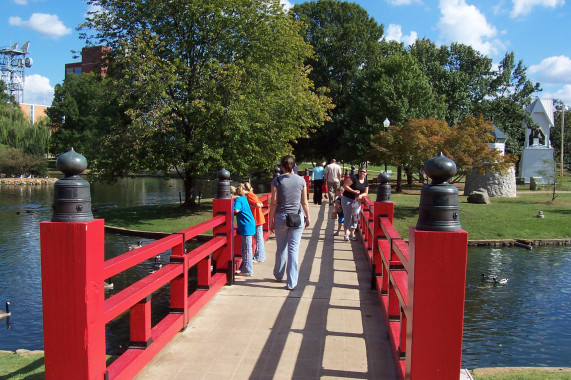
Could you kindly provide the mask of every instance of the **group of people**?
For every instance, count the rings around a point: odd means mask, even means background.
[[[275,234],[277,248],[273,274],[276,280],[281,282],[286,276],[286,288],[294,291],[298,282],[298,253],[303,230],[310,225],[308,198],[305,180],[294,172],[297,166],[292,155],[282,157],[280,164],[281,174],[273,178],[269,216],[269,232]],[[311,178],[314,182],[314,204],[321,204],[323,197],[323,186],[327,186],[329,205],[335,205],[335,211],[338,216],[339,223],[336,236],[343,225],[345,231],[344,240],[356,239],[355,232],[358,222],[361,199],[368,195],[367,169],[363,167],[359,168],[358,174],[341,182],[342,169],[333,158],[326,167],[319,165],[313,170]],[[250,183],[244,183],[235,188],[231,187],[238,232],[241,236],[242,263],[237,274],[241,276],[253,276],[253,262],[262,263],[265,259],[263,232],[264,217],[262,209],[263,205],[253,191]],[[252,253],[252,236],[255,236],[256,250]]]

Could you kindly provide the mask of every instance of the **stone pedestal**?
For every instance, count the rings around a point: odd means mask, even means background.
[[[474,191],[481,188],[486,189],[490,197],[516,197],[516,190],[515,167],[511,166],[505,174],[499,173],[490,173],[483,175],[474,170],[467,176],[464,191],[464,195],[469,195]]]

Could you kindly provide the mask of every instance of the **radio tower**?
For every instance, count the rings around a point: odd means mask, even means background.
[[[29,47],[30,43],[28,40],[22,47],[21,49],[18,49],[18,43],[13,44],[10,48],[0,48],[0,78],[5,84],[7,93],[13,96],[18,103],[23,103],[24,99],[25,68],[30,68],[33,62],[31,58],[27,57],[29,53]]]

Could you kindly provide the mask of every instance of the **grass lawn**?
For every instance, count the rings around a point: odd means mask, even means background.
[[[520,192],[516,198],[492,198],[492,203],[488,205],[467,204],[465,196],[460,196],[460,221],[462,228],[469,232],[469,240],[524,239],[554,239],[571,237],[569,222],[571,215],[571,193],[560,193],[554,202],[551,202],[551,194],[540,192]],[[137,230],[172,233],[198,223],[211,217],[212,199],[203,199],[199,208],[195,210],[188,210],[180,208],[175,204],[152,206],[138,206],[95,213],[96,218],[104,218],[107,225]],[[395,205],[394,225],[403,238],[408,239],[408,227],[416,225],[418,218],[418,208],[420,196],[417,191],[416,194],[392,194],[392,200]],[[544,212],[545,218],[536,218],[539,210]]]
[[[44,356],[43,352],[26,351],[17,354],[12,352],[2,351],[0,354],[0,379],[14,379],[39,380],[44,379],[44,374],[45,370],[44,363]]]

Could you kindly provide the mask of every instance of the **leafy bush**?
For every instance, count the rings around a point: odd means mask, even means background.
[[[6,146],[0,146],[0,172],[8,176],[17,176],[30,174],[34,176],[44,176],[47,172],[47,166],[45,160],[42,156],[30,154],[27,154],[18,149]]]

